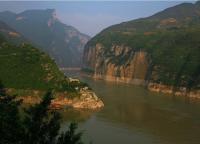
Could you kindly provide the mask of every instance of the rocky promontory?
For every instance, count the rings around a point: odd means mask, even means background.
[[[102,100],[96,96],[95,92],[91,91],[93,90],[88,90],[84,89],[86,90],[80,90],[79,94],[78,92],[77,95],[78,96],[71,97],[67,96],[70,95],[66,92],[55,92],[54,94],[55,96],[51,103],[50,108],[53,109],[61,109],[71,107],[69,108],[80,109],[86,109],[95,110],[100,109],[104,107],[104,104]],[[40,103],[42,99],[41,95],[42,95],[46,92],[42,92],[37,90],[29,90],[24,93],[26,93],[30,95],[18,96],[17,99],[20,100],[20,99],[22,100],[24,104],[31,105],[35,104]],[[9,89],[8,91],[10,94],[13,90]]]
[[[99,99],[93,91],[89,90],[81,90],[80,92],[80,96],[79,96],[75,98],[71,99],[65,97],[61,97],[63,96],[53,99],[51,104],[51,108],[56,109],[67,107],[71,107],[77,109],[89,109],[93,110],[102,108],[103,106],[104,108],[104,105],[101,99]]]

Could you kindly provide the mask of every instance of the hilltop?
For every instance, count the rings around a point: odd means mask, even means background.
[[[48,53],[56,62],[60,67],[76,67],[80,66],[81,62],[81,56],[83,52],[83,48],[86,43],[90,37],[80,32],[75,28],[71,26],[67,25],[63,23],[57,18],[55,9],[47,9],[45,10],[27,10],[23,12],[17,14],[9,11],[0,12],[0,20],[6,23],[10,27],[14,29],[21,34],[35,46],[44,52]]]
[[[184,3],[167,9],[147,18],[143,18],[121,23],[107,28],[90,40],[86,45],[84,51],[84,69],[94,72],[94,77],[105,79],[111,81],[117,81],[142,85],[146,85],[150,89],[156,91],[161,91],[167,93],[175,93],[178,95],[184,95],[194,90],[196,93],[200,88],[200,10],[200,5],[198,1],[196,4],[188,3]]]
[[[87,84],[82,82],[78,80],[74,81],[64,75],[58,68],[54,60],[51,59],[48,54],[46,54],[25,41],[21,42],[21,34],[12,29],[4,23],[0,23],[0,30],[0,82],[4,84],[6,89],[8,93],[15,95],[16,93],[18,99],[23,99],[23,103],[33,104],[41,102],[41,97],[46,91],[50,90],[54,90],[55,99],[52,102],[51,107],[56,108],[60,108],[68,106],[76,108],[81,108],[94,109],[102,107],[103,103],[88,86]]]

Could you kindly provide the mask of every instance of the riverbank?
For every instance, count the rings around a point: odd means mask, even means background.
[[[81,91],[77,93],[76,96],[70,96],[70,94],[66,92],[53,92],[54,98],[51,102],[50,108],[53,109],[61,109],[69,107],[76,109],[86,109],[95,110],[100,109],[105,106],[101,99],[98,98],[95,93],[91,90],[79,90]],[[40,103],[42,99],[42,96],[46,93],[43,91],[35,90],[18,90],[18,94],[19,93],[16,99],[18,100],[22,100],[24,104],[29,105]],[[8,93],[10,94],[14,94],[16,90],[12,89],[7,89]],[[19,94],[23,91],[23,94],[21,95]]]
[[[155,83],[149,83],[147,87],[148,89],[149,90],[155,92],[167,94],[171,94],[172,96],[172,94],[176,96],[188,96],[186,97],[197,99],[195,98],[200,99],[200,90],[195,90],[187,91],[187,88],[183,87],[176,88],[175,91],[173,87],[173,86],[166,85]]]
[[[87,141],[85,142],[88,143],[92,140],[96,144],[123,144],[121,143],[130,144],[134,143],[145,144],[197,144],[200,139],[199,135],[200,129],[200,120],[199,122],[200,114],[200,103],[199,99],[192,99],[182,96],[175,96],[160,93],[156,92],[152,92],[143,87],[127,84],[102,81],[103,80],[96,80],[86,77],[81,77],[81,80],[89,84],[95,92],[102,97],[105,107],[101,111],[94,113],[89,117],[85,117],[85,120],[81,121],[81,128],[88,132],[85,135]],[[66,119],[74,120],[80,117],[80,113],[76,111],[72,113],[68,112],[66,115]]]
[[[200,90],[194,90],[186,91],[188,90],[184,87],[181,87],[174,89],[173,86],[166,85],[155,83],[147,83],[146,81],[139,79],[135,79],[125,78],[119,78],[111,76],[105,76],[99,75],[89,74],[85,72],[83,72],[82,76],[85,76],[90,77],[97,80],[104,80],[110,82],[122,83],[129,84],[138,85],[146,87],[149,91],[160,93],[172,95],[179,96],[187,96],[189,98],[195,99],[199,99],[200,101]]]
[[[107,76],[97,75],[97,74],[93,76],[94,79],[98,79],[102,80],[100,79],[112,82],[121,83],[131,84],[138,85],[143,85],[144,87],[145,83],[145,80],[141,79],[136,79],[138,78],[133,79],[128,77],[117,77],[106,75]]]
[[[72,99],[67,98],[62,96],[60,96],[52,100],[51,107],[51,108],[56,109],[62,107],[71,107],[77,109],[93,109],[91,110],[99,109],[103,107],[104,107],[104,105],[102,101],[102,100],[99,99],[93,91],[89,90],[81,90],[79,96]]]

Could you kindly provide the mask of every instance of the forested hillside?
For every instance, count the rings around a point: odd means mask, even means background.
[[[115,25],[107,28],[89,41],[86,46],[84,52],[84,68],[90,69],[90,71],[94,71],[94,75],[101,78],[114,81],[117,80],[129,83],[144,84],[155,83],[173,86],[173,89],[184,87],[188,88],[188,90],[193,89],[200,89],[200,3],[196,2],[195,4],[189,3],[184,3],[167,9],[152,16]]]

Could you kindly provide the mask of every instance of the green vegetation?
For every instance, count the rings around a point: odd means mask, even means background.
[[[81,55],[80,55],[87,40],[89,40],[89,36],[86,35],[81,33],[76,29],[74,27],[63,24],[61,21],[56,18],[55,17],[55,10],[53,9],[48,9],[44,10],[27,10],[23,12],[17,14],[12,12],[6,11],[4,12],[0,12],[0,21],[5,22],[8,26],[12,28],[18,32],[31,42],[34,46],[36,46],[41,50],[47,53],[53,58],[54,58],[57,64],[61,67],[74,67],[80,66],[81,62]],[[22,18],[19,21],[18,18]],[[1,26],[1,22],[0,23],[0,28]]]
[[[194,10],[200,10],[199,4],[198,3],[194,4],[184,4],[168,9],[153,16],[146,18],[131,21],[112,26],[106,29],[89,41],[85,48],[94,47],[97,43],[101,43],[104,47],[104,57],[113,55],[112,62],[117,65],[121,65],[126,62],[126,58],[131,56],[131,52],[128,53],[130,55],[115,57],[112,52],[110,48],[114,45],[120,45],[127,46],[132,48],[132,52],[141,51],[145,51],[148,53],[149,61],[149,70],[151,74],[147,79],[154,82],[161,83],[178,87],[184,86],[190,89],[193,88],[200,88],[200,19],[199,15]],[[183,10],[187,10],[186,12]]]
[[[60,115],[57,111],[49,110],[49,106],[52,99],[52,94],[49,92],[45,95],[42,102],[31,107],[24,109],[21,108],[21,102],[15,100],[15,96],[11,96],[7,94],[5,88],[0,83],[0,143],[3,144],[83,144],[81,139],[82,133],[76,131],[78,125],[74,123],[70,124],[70,125],[68,130],[60,133]]]
[[[29,90],[38,90],[45,91],[49,89],[53,89],[56,91],[62,92],[65,91],[69,92],[69,95],[77,95],[77,90],[74,88],[78,87],[80,88],[86,86],[87,85],[81,82],[76,84],[70,83],[68,79],[58,68],[54,61],[46,54],[42,52],[41,52],[37,49],[29,44],[21,43],[23,44],[15,45],[10,42],[6,41],[4,37],[0,35],[0,77],[1,81],[5,84],[5,87],[20,90],[15,93],[21,94],[19,95],[24,95],[23,93],[24,91],[27,95],[26,91]]]
[[[56,81],[61,80],[58,78],[61,78],[61,73],[58,71],[56,66],[52,60],[45,54],[40,52],[36,49],[29,45],[25,44],[23,44],[19,46],[15,46],[8,43],[1,43],[0,54],[0,63],[1,67],[0,72],[0,78],[5,85],[7,87],[23,89],[23,88],[44,89],[50,88],[51,87],[53,88]]]

